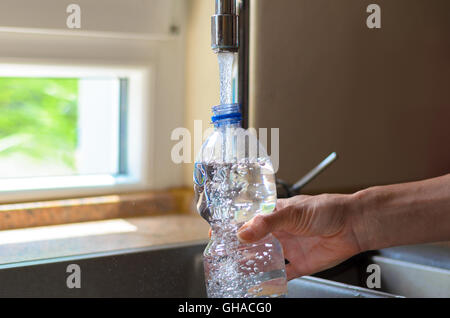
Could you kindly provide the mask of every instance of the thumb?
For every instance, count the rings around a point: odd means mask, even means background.
[[[289,209],[285,208],[274,212],[268,215],[258,215],[248,222],[243,225],[239,230],[237,234],[239,240],[244,243],[249,243],[258,241],[262,239],[269,234],[276,231],[287,230],[290,226],[290,218]]]

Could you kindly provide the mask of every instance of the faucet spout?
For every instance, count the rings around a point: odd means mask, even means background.
[[[212,49],[216,52],[237,52],[239,48],[239,18],[237,14],[236,3],[237,0],[215,0],[215,15],[212,16],[211,21],[211,27]]]

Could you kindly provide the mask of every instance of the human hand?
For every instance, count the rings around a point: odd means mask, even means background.
[[[242,226],[238,233],[239,240],[244,243],[251,243],[261,240],[271,232],[282,244],[285,258],[289,260],[286,271],[289,280],[301,276],[313,274],[335,266],[352,256],[362,251],[359,243],[354,224],[359,215],[354,205],[348,204],[351,196],[343,195],[328,195],[308,196],[302,195],[287,199],[279,199],[274,212],[267,215],[259,215]]]

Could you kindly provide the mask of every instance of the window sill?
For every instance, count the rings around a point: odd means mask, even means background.
[[[0,230],[9,230],[22,228],[37,227],[82,222],[96,221],[108,219],[140,217],[173,214],[188,213],[193,211],[193,191],[190,189],[173,189],[175,190],[143,192],[127,194],[121,194],[98,197],[79,198],[60,200],[0,205]]]

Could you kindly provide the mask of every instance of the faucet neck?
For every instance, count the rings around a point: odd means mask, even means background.
[[[216,6],[215,15],[212,16],[211,21],[211,27],[212,49],[216,52],[237,52],[239,48],[239,20],[237,12],[236,0],[216,0],[215,4]]]
[[[236,15],[236,1],[234,0],[216,0],[215,3],[215,14],[218,15],[226,15],[224,14]]]

